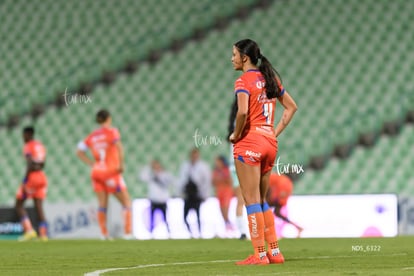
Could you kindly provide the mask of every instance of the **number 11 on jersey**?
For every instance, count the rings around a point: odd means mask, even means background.
[[[266,118],[266,124],[273,124],[273,104],[271,103],[264,103],[263,106],[263,116],[267,117]]]

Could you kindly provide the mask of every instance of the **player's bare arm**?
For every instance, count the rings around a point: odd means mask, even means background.
[[[281,118],[275,129],[275,136],[278,137],[283,131],[289,123],[297,110],[297,106],[295,102],[291,96],[289,95],[287,91],[285,91],[285,92],[282,96],[277,98],[284,108],[284,110]]]
[[[117,141],[115,144],[116,147],[118,151],[119,155],[120,162],[118,170],[119,170],[119,173],[122,173],[124,169],[124,153],[123,146],[121,141]]]
[[[94,165],[94,161],[90,158],[87,156],[86,152],[79,149],[78,149],[76,153],[78,158],[84,163],[87,165],[92,167]]]
[[[291,222],[286,216],[282,215],[280,211],[281,211],[281,206],[278,204],[276,204],[274,208],[274,212],[275,216],[276,216],[280,218],[284,221],[288,223],[292,223]]]
[[[248,112],[249,99],[249,95],[245,93],[238,93],[237,96],[238,110],[236,115],[236,119],[235,128],[233,134],[229,137],[230,142],[234,143],[240,140],[242,134],[245,126],[246,124]]]
[[[289,218],[281,214],[281,206],[278,204],[276,204],[274,208],[274,212],[275,216],[279,217],[280,218],[284,221],[292,225],[298,230],[298,234],[297,237],[300,237],[301,233],[303,230],[303,228],[297,224],[289,220]]]
[[[30,156],[26,156],[26,170],[24,178],[24,181],[27,181],[28,177],[30,173],[31,172],[33,171],[32,166],[33,161],[32,160]]]

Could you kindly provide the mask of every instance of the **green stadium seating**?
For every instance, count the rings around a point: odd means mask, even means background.
[[[229,108],[233,98],[233,83],[239,74],[231,69],[231,45],[238,39],[250,37],[258,41],[264,53],[281,73],[284,85],[297,102],[299,109],[291,124],[279,138],[279,156],[283,162],[306,165],[312,156],[331,154],[335,145],[356,142],[361,133],[380,130],[385,121],[403,119],[405,112],[414,105],[410,73],[414,71],[413,40],[405,34],[414,22],[410,11],[414,10],[414,2],[407,0],[388,1],[384,0],[317,1],[275,1],[265,10],[254,9],[246,20],[232,20],[226,30],[211,30],[202,41],[189,41],[179,53],[166,52],[155,65],[143,64],[134,75],[120,75],[112,85],[95,87],[90,104],[73,104],[60,109],[51,108],[35,122],[39,137],[48,147],[47,172],[50,180],[49,201],[89,200],[93,197],[88,171],[76,158],[74,153],[77,142],[94,128],[94,114],[99,108],[108,107],[113,114],[114,125],[120,128],[126,152],[125,178],[133,197],[145,196],[146,188],[137,178],[138,169],[155,157],[160,158],[165,167],[176,174],[189,149],[195,146],[193,137],[197,129],[200,135],[221,138],[222,144],[201,146],[202,157],[211,164],[216,154],[229,154],[229,145],[225,142]],[[212,2],[207,0],[141,1],[30,1],[3,1],[0,16],[5,19],[0,28],[0,34],[7,38],[1,47],[8,51],[4,62],[0,63],[0,71],[8,73],[1,83],[6,92],[0,94],[0,120],[9,114],[26,110],[39,98],[45,103],[66,87],[76,87],[79,82],[97,78],[102,71],[116,68],[127,59],[144,57],[151,49],[160,49],[168,45],[174,37],[188,37],[195,27],[210,26],[216,17],[233,14],[239,5],[252,4],[253,0]],[[323,171],[317,172],[308,169],[296,184],[296,192],[300,194],[367,193],[395,192],[409,194],[414,193],[409,166],[412,162],[412,127],[406,126],[396,138],[381,137],[373,149],[356,148],[348,161],[331,160]],[[0,165],[6,169],[0,180],[6,188],[0,195],[0,203],[10,203],[23,172],[23,162],[20,156],[21,140],[19,128],[9,131],[0,129],[0,153],[8,157],[0,160]],[[275,118],[280,118],[282,109],[279,104]]]
[[[0,123],[4,123],[10,114],[19,114],[30,111],[33,104],[50,102],[67,87],[73,91],[80,83],[98,79],[103,71],[120,70],[127,60],[137,60],[145,58],[152,49],[161,49],[170,45],[173,39],[190,37],[195,28],[205,28],[212,25],[216,18],[234,14],[237,8],[256,2],[251,0],[212,1],[208,0],[168,0],[152,1],[138,0],[110,1],[86,1],[80,0],[64,1],[42,0],[27,1],[23,0],[8,0],[2,1],[0,34],[4,56],[0,65],[0,71],[6,73],[0,84],[3,91],[0,95]]]
[[[414,126],[406,125],[398,136],[394,137],[385,136],[380,138],[376,146],[371,149],[366,149],[358,147],[350,158],[345,160],[332,160],[325,169],[317,172],[313,171],[306,172],[296,183],[295,188],[295,193],[300,194],[341,193],[349,194],[356,193],[393,193],[405,195],[412,195],[414,191],[413,186],[414,182],[414,178],[412,174],[412,164],[414,164],[414,152],[412,146],[414,142]]]

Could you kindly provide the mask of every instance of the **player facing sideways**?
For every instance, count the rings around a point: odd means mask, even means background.
[[[237,96],[238,110],[236,116],[235,128],[229,139],[234,145],[234,156],[236,169],[247,211],[251,239],[255,253],[244,260],[236,263],[240,265],[246,265],[276,263],[284,263],[284,258],[279,248],[275,228],[273,214],[266,200],[270,176],[277,152],[277,138],[289,123],[297,109],[296,103],[284,89],[275,70],[267,58],[263,56],[257,43],[249,39],[245,39],[233,44],[232,64],[235,70],[243,71],[242,75],[235,81],[235,92]],[[273,127],[276,98],[284,108],[281,120],[274,129]],[[266,243],[268,248],[266,252]]]
[[[215,165],[213,173],[212,181],[216,192],[216,196],[219,202],[221,213],[223,218],[225,222],[226,230],[228,231],[232,231],[233,227],[229,219],[228,213],[231,200],[233,196],[233,192],[232,181],[231,177],[228,163],[225,157],[220,155],[216,157],[215,161]]]
[[[240,233],[240,240],[246,240],[247,236],[246,234],[248,231],[247,227],[247,223],[243,215],[244,201],[242,194],[237,176],[236,171],[233,155],[233,149],[234,145],[232,143],[230,146],[230,155],[231,153],[229,165],[233,186],[235,195],[237,199],[236,208],[236,224],[238,229]],[[232,106],[229,118],[228,133],[228,138],[233,133],[235,124],[235,120],[237,112],[237,97],[235,96]]]
[[[24,206],[26,199],[33,199],[36,212],[40,221],[39,226],[39,235],[41,240],[47,241],[47,224],[43,208],[43,202],[46,196],[47,190],[47,178],[43,170],[46,158],[46,149],[40,141],[34,139],[35,129],[30,126],[23,129],[23,139],[25,144],[23,150],[26,161],[26,172],[22,182],[16,194],[15,209],[20,219],[24,231],[24,235],[18,239],[21,241],[25,241],[37,238],[37,234],[32,225]]]
[[[96,122],[101,126],[93,131],[83,140],[78,143],[77,150],[77,157],[86,164],[91,167],[91,179],[94,191],[97,197],[99,206],[97,216],[99,225],[103,239],[111,239],[108,232],[106,224],[107,216],[108,198],[109,194],[113,194],[121,204],[123,208],[124,228],[124,239],[132,239],[131,202],[122,174],[124,166],[124,154],[119,131],[115,128],[111,126],[112,122],[112,118],[108,110],[102,109],[97,112],[96,117]],[[93,155],[93,159],[89,158],[86,153],[89,149]]]
[[[282,207],[287,205],[288,200],[292,193],[293,189],[293,183],[291,179],[286,175],[282,174],[280,175],[276,173],[273,173],[270,175],[269,188],[267,195],[267,201],[269,205],[274,207],[274,215],[280,218],[287,223],[291,224],[296,228],[298,232],[297,237],[300,237],[303,228],[293,222],[289,220],[289,218],[281,213]]]

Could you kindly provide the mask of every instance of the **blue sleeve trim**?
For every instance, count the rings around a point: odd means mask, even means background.
[[[278,97],[280,97],[284,95],[285,91],[284,87],[279,94]]]
[[[246,90],[242,89],[238,89],[240,90],[236,90],[235,93],[236,94],[241,93],[245,93],[249,95],[250,95],[250,92]]]

